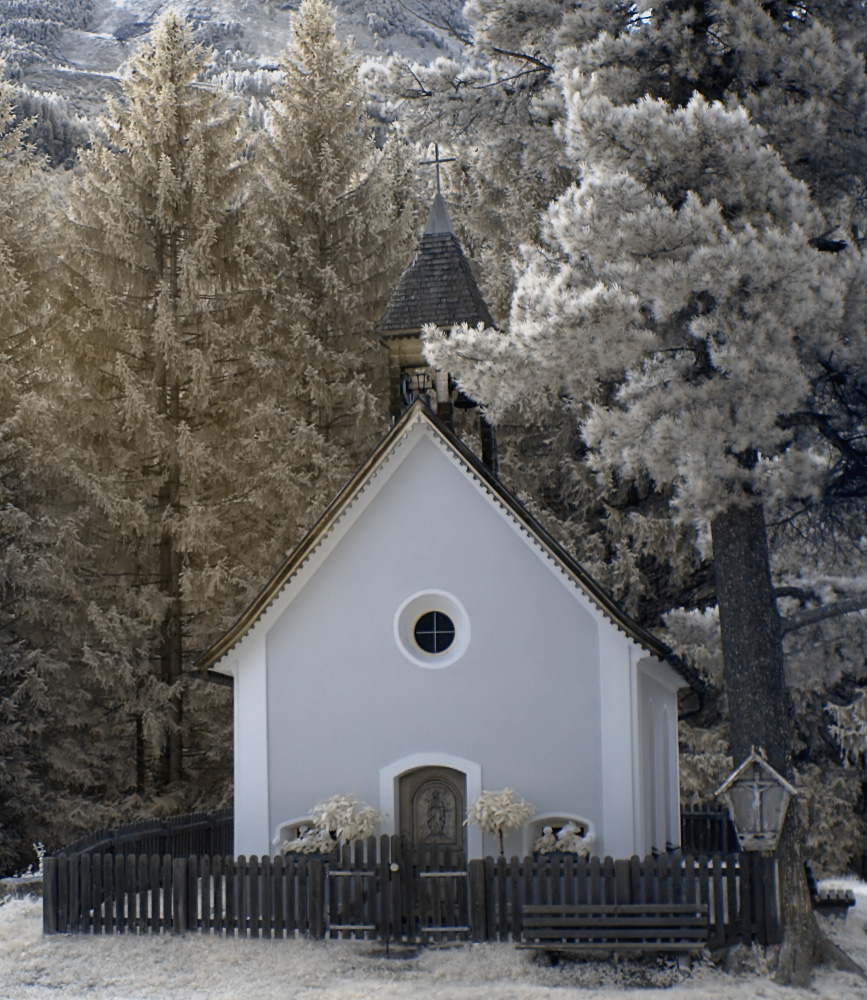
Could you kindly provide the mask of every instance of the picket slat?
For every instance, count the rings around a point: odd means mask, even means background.
[[[61,856],[57,859],[57,897],[58,901],[57,920],[57,933],[66,933],[69,929],[69,861],[66,856]]]
[[[215,934],[222,936],[225,930],[223,912],[223,903],[225,895],[225,880],[223,860],[222,856],[218,854],[211,858],[211,902],[212,908],[211,925]]]

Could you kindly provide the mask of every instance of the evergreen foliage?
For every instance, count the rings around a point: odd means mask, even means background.
[[[680,0],[645,10],[618,1],[475,0],[447,14],[463,57],[369,68],[368,79],[401,112],[411,138],[449,143],[460,162],[444,174],[493,311],[511,315],[508,331],[428,332],[430,355],[506,426],[504,463],[528,505],[642,621],[656,626],[666,611],[667,638],[720,690],[726,683],[711,557],[728,518],[770,540],[768,621],[784,661],[797,724],[790,750],[804,795],[808,852],[827,870],[844,865],[864,836],[865,630],[860,618],[831,616],[863,603],[862,508],[867,472],[862,443],[865,412],[863,260],[867,18],[863,4]],[[321,0],[303,0],[275,84],[273,71],[222,72],[196,38],[234,43],[241,25],[168,15],[123,72],[122,92],[82,157],[62,234],[65,286],[46,303],[34,234],[50,243],[51,192],[28,163],[25,134],[57,165],[81,145],[81,124],[52,96],[0,88],[0,281],[0,522],[4,540],[0,610],[0,865],[13,865],[31,841],[138,812],[176,811],[226,795],[227,698],[190,677],[194,658],[227,626],[359,461],[382,424],[386,397],[372,324],[410,251],[417,217],[400,135],[374,136],[351,51],[336,39],[332,13]],[[83,25],[92,3],[0,1],[0,48],[11,72],[50,54],[61,29]],[[739,743],[713,702],[697,727],[685,726],[681,774],[688,797],[702,800],[729,768]],[[371,30],[386,33],[385,5],[370,13]],[[228,91],[257,96],[244,112]],[[765,699],[783,707],[787,696],[774,686]],[[783,742],[779,713],[769,743]]]
[[[333,381],[304,328],[284,332],[263,314],[261,289],[268,279],[254,256],[243,216],[253,179],[239,130],[238,110],[218,89],[201,81],[207,54],[177,15],[166,15],[123,73],[124,102],[112,105],[101,135],[85,155],[69,208],[65,360],[76,376],[66,381],[66,395],[80,416],[68,432],[72,486],[91,515],[87,531],[93,557],[86,589],[92,600],[81,653],[102,698],[115,704],[111,722],[103,731],[107,753],[117,755],[115,792],[162,793],[167,812],[213,800],[226,794],[226,693],[189,678],[193,661],[235,617],[335,491],[346,469],[311,418],[309,399],[326,399]]]
[[[778,151],[766,142],[806,110],[799,97],[783,102],[791,78],[778,70],[782,51],[805,53],[820,38],[840,52],[848,73],[847,107],[857,121],[864,88],[863,60],[819,24],[775,24],[776,12],[753,5],[669,5],[621,37],[614,57],[612,35],[558,54],[564,113],[559,130],[579,181],[551,204],[544,216],[543,253],[526,248],[506,338],[494,331],[454,331],[446,341],[431,332],[429,356],[435,365],[463,374],[462,387],[501,416],[509,405],[540,409],[554,393],[580,426],[589,460],[610,496],[631,483],[652,485],[678,522],[711,531],[731,752],[740,760],[753,744],[764,746],[777,767],[789,767],[793,750],[790,706],[783,673],[783,633],[835,613],[802,611],[780,624],[770,577],[765,515],[789,519],[799,509],[817,509],[827,493],[836,450],[860,470],[861,455],[855,442],[863,427],[863,411],[839,405],[825,386],[830,372],[844,384],[861,384],[863,330],[858,307],[863,261],[842,242],[828,239],[843,217],[858,240],[859,166],[826,110],[835,103],[832,75],[806,71],[805,91],[823,119],[829,141],[813,160],[783,137]],[[781,868],[791,937],[781,969],[800,979],[814,956],[807,902],[800,891],[798,833],[791,822]],[[744,10],[750,45],[728,45],[727,58],[749,54],[763,67],[754,80],[746,70],[737,79],[746,104],[768,131],[760,130],[737,100],[738,87],[724,88],[718,41],[736,6]],[[728,107],[684,93],[685,84],[727,99]],[[813,573],[828,572],[815,543]],[[863,596],[841,604],[839,613],[863,607]]]
[[[288,338],[307,338],[305,350],[320,370],[330,373],[326,393],[319,393],[311,381],[307,394],[308,418],[320,428],[326,439],[349,447],[347,472],[360,461],[383,426],[386,395],[382,386],[384,355],[373,335],[373,326],[409,253],[415,220],[408,166],[393,135],[378,149],[371,124],[364,111],[357,64],[348,46],[337,39],[331,9],[320,0],[304,0],[293,20],[292,40],[280,64],[281,75],[267,104],[267,132],[256,164],[263,184],[252,223],[264,236],[259,251],[265,271],[272,275],[268,299],[269,321]]]
[[[44,216],[41,205],[46,189],[31,150],[25,145],[27,122],[16,121],[18,95],[7,82],[0,89],[0,284],[4,292],[0,306],[0,621],[0,871],[23,867],[35,839],[56,842],[60,826],[80,805],[79,791],[93,782],[80,749],[82,728],[88,721],[86,701],[65,658],[64,642],[77,609],[72,574],[77,548],[75,527],[48,497],[51,474],[45,457],[51,437],[51,404],[40,354],[48,315],[35,291],[45,279],[39,244]]]

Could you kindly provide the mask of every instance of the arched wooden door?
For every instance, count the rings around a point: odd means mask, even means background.
[[[462,772],[448,767],[426,766],[404,773],[399,780],[399,832],[417,847],[436,846],[465,851],[466,775]]]

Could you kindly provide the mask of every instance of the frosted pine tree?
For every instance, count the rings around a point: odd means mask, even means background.
[[[482,157],[512,136],[499,122],[524,107],[536,151],[578,181],[582,168],[556,138],[569,136],[555,77],[569,75],[586,100],[598,93],[623,106],[650,94],[675,109],[686,105],[694,93],[745,107],[793,174],[807,183],[818,208],[809,237],[822,252],[840,252],[862,241],[866,94],[864,61],[866,20],[863,6],[833,3],[763,4],[747,0],[694,0],[630,9],[600,0],[590,4],[517,4],[507,0],[485,0],[468,5],[473,54],[509,59],[513,74],[503,74],[499,87],[468,61],[448,67],[443,60],[406,77],[405,95],[429,110],[414,113],[429,128],[432,121],[460,123],[454,139],[472,137]],[[699,610],[715,601],[710,559],[703,558],[689,525],[670,526],[667,489],[644,475],[618,479],[602,495],[584,476],[586,443],[569,428],[557,392],[548,391],[551,408],[544,414],[538,397],[531,412],[548,425],[538,437],[548,448],[504,448],[508,476],[523,485],[540,509],[561,519],[560,536],[637,616],[658,627],[660,611],[681,604]],[[824,489],[823,506],[798,504],[772,527],[774,581],[784,611],[818,615],[829,600],[829,615],[839,600],[857,603],[864,587],[856,553],[861,530],[858,496],[863,496],[867,463],[859,442],[864,419],[863,381],[857,360],[841,352],[823,358],[824,377],[815,387],[836,416],[820,432],[836,439],[832,474]],[[799,738],[827,769],[840,766],[826,756],[831,747],[821,705],[831,693],[836,704],[853,695],[852,685],[864,682],[863,656],[842,661],[836,650],[855,648],[862,635],[851,615],[786,633],[787,662],[797,691],[810,699],[812,711],[798,711]],[[504,103],[497,116],[473,115],[473,104]],[[864,830],[857,812],[851,822],[847,842],[855,843]],[[538,190],[529,172],[516,186],[521,192]],[[519,215],[509,215],[505,235],[520,233]],[[858,303],[849,295],[850,311],[857,314]],[[687,636],[670,633],[674,645]]]
[[[239,133],[237,108],[202,76],[208,55],[175,12],[163,17],[122,74],[123,100],[113,104],[92,149],[82,155],[82,174],[70,199],[64,258],[68,277],[65,363],[75,374],[63,377],[74,421],[69,421],[71,484],[90,516],[91,577],[80,584],[92,598],[80,652],[109,709],[101,735],[116,755],[115,791],[166,792],[165,809],[192,807],[198,794],[225,792],[228,701],[223,691],[190,677],[194,660],[236,616],[324,505],[336,486],[333,458],[309,414],[308,397],[326,398],[329,385],[312,353],[296,353],[274,338],[260,311],[262,277],[247,254],[242,218],[251,177]]]
[[[373,335],[373,326],[409,253],[414,224],[409,173],[398,144],[392,136],[378,149],[370,120],[365,113],[357,63],[347,44],[337,39],[331,7],[320,0],[304,0],[292,20],[292,39],[280,63],[281,77],[268,104],[267,129],[257,163],[263,186],[251,220],[263,237],[258,251],[271,278],[268,307],[276,338],[285,338],[287,352],[312,351],[311,362],[327,374],[328,390],[323,396],[312,384],[307,394],[309,416],[330,443],[339,446],[334,460],[360,459],[384,425],[385,391],[371,392],[385,358]],[[350,448],[350,456],[340,451],[341,444]]]
[[[859,315],[846,314],[847,298],[864,280],[861,255],[823,255],[809,241],[822,219],[805,186],[794,179],[743,110],[711,105],[697,97],[675,112],[656,99],[620,108],[602,96],[585,97],[579,73],[565,78],[568,141],[576,163],[584,164],[582,180],[551,205],[545,217],[546,255],[529,252],[513,304],[509,336],[465,331],[432,345],[433,361],[455,371],[458,356],[484,359],[465,375],[472,395],[493,401],[493,412],[553,391],[569,401],[600,475],[629,480],[645,477],[670,489],[674,522],[694,525],[712,547],[733,758],[740,761],[755,742],[779,769],[790,768],[792,742],[790,699],[785,681],[781,622],[772,590],[766,521],[793,503],[814,503],[822,494],[829,450],[826,438],[812,428],[838,419],[817,394],[826,359],[839,354],[856,364],[864,333]],[[788,821],[780,851],[787,944],[779,967],[782,977],[805,977],[818,943],[800,866],[800,828]]]

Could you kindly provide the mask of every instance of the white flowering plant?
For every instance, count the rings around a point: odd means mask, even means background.
[[[540,837],[536,841],[533,846],[534,851],[541,854],[556,852],[563,852],[574,853],[581,857],[588,856],[596,840],[595,833],[582,833],[581,828],[573,822],[569,821],[555,833],[551,826],[545,826]]]
[[[311,826],[299,836],[281,846],[281,853],[299,852],[304,853],[330,852],[340,845],[358,839],[363,839],[373,834],[383,817],[374,807],[360,802],[354,795],[336,795],[315,805],[311,811]]]
[[[534,815],[534,807],[518,797],[512,789],[506,788],[500,791],[483,791],[468,808],[467,822],[479,827],[482,831],[497,836],[500,856],[504,853],[504,834],[520,827]]]

